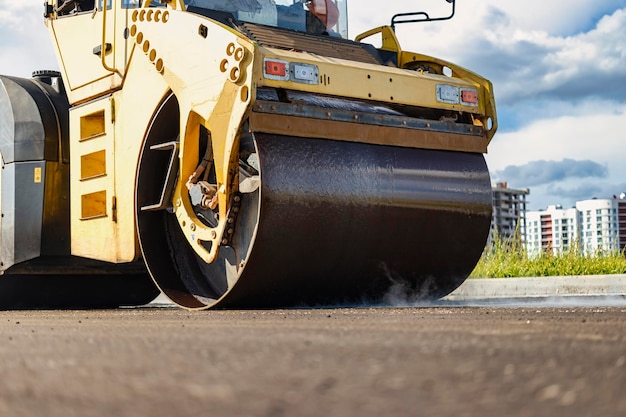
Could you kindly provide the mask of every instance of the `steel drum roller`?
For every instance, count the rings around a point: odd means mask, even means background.
[[[221,247],[218,261],[207,265],[189,248],[171,212],[148,213],[155,218],[147,224],[144,218],[143,230],[154,230],[150,238],[142,230],[142,220],[140,215],[140,234],[145,255],[159,260],[160,265],[150,270],[163,291],[176,302],[189,308],[298,306],[377,302],[392,285],[400,283],[423,299],[443,297],[461,284],[474,267],[486,242],[491,215],[491,187],[487,166],[481,154],[390,147],[362,143],[255,134],[254,141],[260,167],[260,189],[243,196],[231,247]]]

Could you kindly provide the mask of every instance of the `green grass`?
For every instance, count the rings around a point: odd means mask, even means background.
[[[554,255],[550,253],[543,253],[537,256],[529,257],[520,242],[508,241],[497,238],[492,248],[486,248],[474,271],[470,274],[470,278],[534,277],[551,276],[591,275],[622,274],[626,273],[626,259],[623,253],[617,252],[608,253],[598,252],[591,255],[582,255],[577,247],[573,247],[561,255]]]

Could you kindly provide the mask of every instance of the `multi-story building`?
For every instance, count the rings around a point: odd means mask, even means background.
[[[533,211],[527,212],[526,217],[527,230],[525,242],[528,254],[532,256],[544,252],[559,254],[569,250],[572,245],[576,245],[578,241],[579,225],[579,214],[576,208],[563,209],[560,205],[550,205],[546,210],[540,211]]]
[[[579,212],[580,224],[580,242],[584,251],[591,254],[601,251],[609,251],[618,250],[620,246],[619,235],[619,219],[618,212],[619,200],[615,198],[613,199],[595,199],[576,202],[576,208]]]
[[[511,189],[506,182],[499,182],[492,188],[493,204],[493,211],[488,246],[494,241],[496,234],[502,239],[510,239],[516,235],[523,240],[526,233],[526,197],[529,193],[529,189]]]
[[[621,193],[618,202],[618,208],[617,206],[618,214],[618,228],[619,246],[619,250],[624,254],[626,247],[626,193]]]
[[[592,255],[599,252],[608,252],[618,250],[623,251],[626,246],[626,194],[622,193],[619,198],[615,197],[611,199],[593,199],[576,202],[575,207],[564,209],[558,205],[550,205],[546,210],[536,211],[530,211],[526,213],[527,222],[526,247],[529,255],[536,255],[542,252],[547,252],[558,254],[568,251],[573,247],[578,247],[583,253]]]

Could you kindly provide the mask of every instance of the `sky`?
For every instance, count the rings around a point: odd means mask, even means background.
[[[498,113],[499,129],[489,146],[486,158],[493,182],[507,182],[510,188],[530,189],[528,209],[537,211],[553,204],[572,207],[576,201],[594,198],[608,198],[626,191],[626,0],[457,0],[456,15],[450,21],[397,25],[397,35],[403,49],[435,56],[465,67],[489,79],[494,85]],[[0,0],[0,74],[29,77],[33,70],[58,68],[49,36],[43,22],[43,0]],[[410,11],[427,11],[432,17],[447,15],[450,6],[445,0],[348,0],[350,37],[373,27],[389,24],[392,14]]]

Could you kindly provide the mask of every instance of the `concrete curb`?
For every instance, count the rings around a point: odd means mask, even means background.
[[[579,276],[503,278],[468,279],[456,290],[442,299],[442,301],[459,302],[479,302],[487,300],[520,299],[536,299],[573,296],[581,298],[596,297],[617,298],[621,300],[626,299],[626,274],[621,275],[601,275]],[[162,294],[148,305],[155,307],[170,307],[175,305]]]
[[[458,301],[466,300],[494,298],[518,298],[541,297],[586,296],[626,296],[626,275],[606,275],[542,277],[508,278],[474,279],[468,279],[456,290],[443,299],[445,300]]]

